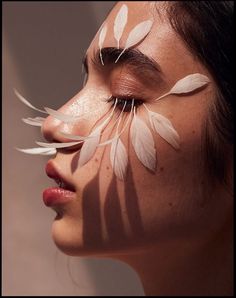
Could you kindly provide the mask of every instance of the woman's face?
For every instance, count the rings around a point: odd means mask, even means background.
[[[46,139],[52,142],[61,142],[70,141],[61,136],[58,131],[79,135],[87,136],[100,119],[112,109],[111,103],[103,102],[112,95],[116,97],[142,99],[151,111],[159,113],[169,119],[180,136],[180,149],[176,150],[157,134],[153,133],[157,155],[157,169],[155,173],[149,171],[138,159],[130,140],[129,125],[121,137],[128,154],[128,169],[124,181],[117,179],[110,164],[110,145],[98,147],[92,158],[83,167],[78,167],[80,148],[75,150],[61,149],[49,163],[76,188],[76,198],[56,208],[62,215],[54,220],[52,228],[53,239],[61,250],[70,255],[104,255],[108,256],[135,251],[153,246],[158,246],[171,241],[195,240],[204,239],[218,228],[226,218],[228,207],[217,199],[205,200],[203,194],[206,189],[201,161],[201,152],[203,125],[209,113],[209,109],[214,93],[213,79],[206,69],[188,50],[181,39],[173,30],[163,12],[163,4],[151,2],[127,2],[128,10],[128,21],[120,42],[121,47],[123,47],[130,31],[140,22],[150,19],[154,21],[151,31],[135,48],[160,65],[160,71],[150,69],[140,59],[128,66],[126,62],[116,63],[104,56],[105,66],[95,66],[92,60],[99,50],[98,45],[99,31],[95,36],[87,51],[88,79],[84,87],[59,110],[66,114],[82,114],[88,112],[86,118],[72,124],[66,124],[49,116],[43,126],[43,132]],[[152,101],[170,90],[178,80],[192,73],[198,73],[208,76],[212,82],[204,89],[184,96],[170,95],[157,102]],[[118,47],[113,32],[113,26],[116,15],[123,3],[118,3],[110,13],[106,20],[108,30],[103,47]],[[115,134],[110,125],[115,122],[115,115],[102,135],[100,142],[105,141]],[[136,111],[138,116],[148,125],[147,113],[143,106],[139,106]],[[114,115],[119,114],[121,107],[117,106]],[[130,112],[124,112],[127,118]]]

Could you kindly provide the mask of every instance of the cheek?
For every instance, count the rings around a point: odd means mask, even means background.
[[[130,158],[130,169],[128,177],[127,194],[128,197],[136,198],[139,212],[139,216],[142,220],[144,228],[152,237],[156,234],[160,239],[168,226],[174,223],[176,228],[181,226],[184,221],[185,212],[188,212],[189,220],[193,218],[195,212],[194,205],[200,207],[199,196],[200,187],[199,178],[199,163],[197,162],[199,158],[199,151],[193,152],[189,155],[186,155],[186,152],[176,152],[160,139],[158,139],[157,154],[157,173],[151,174],[137,159],[135,153],[131,149]],[[158,233],[153,233],[158,231]]]
[[[176,151],[165,141],[159,135],[152,133],[155,139],[157,159],[157,170],[155,174],[150,173],[141,163],[138,159],[131,144],[129,147],[129,169],[127,177],[125,194],[129,199],[130,210],[127,213],[131,213],[133,218],[140,219],[139,230],[143,230],[145,236],[149,237],[149,241],[153,241],[156,236],[158,240],[168,237],[172,238],[183,235],[194,233],[201,233],[201,229],[199,223],[200,218],[204,217],[204,212],[202,208],[202,178],[201,159],[201,128],[199,124],[196,128],[196,122],[202,123],[203,112],[197,115],[193,113],[189,116],[183,117],[180,111],[175,110],[174,117],[169,108],[168,112],[163,110],[163,114],[167,116],[173,123],[181,138],[181,145],[180,150]],[[131,208],[134,204],[137,208]]]
[[[157,151],[157,173],[151,174],[138,159],[129,138],[128,128],[122,136],[122,140],[127,150],[129,159],[127,175],[123,182],[116,179],[110,164],[110,145],[99,147],[91,160],[81,168],[76,170],[73,175],[75,184],[80,188],[81,220],[75,215],[71,216],[71,220],[75,222],[72,226],[77,227],[80,232],[81,250],[85,249],[93,251],[111,250],[119,248],[126,249],[139,245],[147,245],[156,241],[189,235],[195,235],[203,229],[199,222],[206,223],[200,200],[201,196],[200,169],[199,161],[200,157],[200,127],[196,128],[196,118],[190,117],[183,122],[179,116],[180,110],[174,114],[169,108],[168,113],[163,109],[163,114],[170,119],[181,137],[181,149],[177,152],[161,138],[153,133]],[[107,132],[101,137],[101,143],[115,134]],[[67,222],[65,217],[64,222]]]

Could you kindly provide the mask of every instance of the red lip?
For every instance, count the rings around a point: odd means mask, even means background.
[[[45,169],[48,176],[49,177],[55,180],[55,182],[60,186],[58,187],[51,187],[43,191],[43,200],[46,206],[50,206],[49,207],[60,204],[63,204],[69,201],[74,198],[75,198],[76,194],[76,192],[74,186],[58,173],[58,172],[51,161],[50,160],[47,164]]]

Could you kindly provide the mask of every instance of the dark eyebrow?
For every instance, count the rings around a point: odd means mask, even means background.
[[[119,59],[116,64],[115,61],[123,49],[121,47],[120,49],[113,47],[102,48],[102,56],[104,63],[104,67],[101,63],[100,56],[100,52],[98,49],[91,58],[91,61],[94,67],[102,71],[106,67],[113,67],[113,69],[121,65],[125,64],[125,66],[129,67],[133,73],[137,76],[139,76],[143,79],[147,80],[151,79],[155,81],[162,82],[164,81],[164,75],[162,70],[159,64],[152,58],[147,56],[137,49],[128,48],[124,52]],[[88,58],[89,57],[85,56],[84,61],[84,67],[88,73]]]

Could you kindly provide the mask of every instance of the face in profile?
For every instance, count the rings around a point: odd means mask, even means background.
[[[88,136],[106,120],[98,144],[102,144],[110,140],[115,141],[97,147],[93,154],[89,154],[92,142],[85,146],[86,139],[71,147],[58,148],[56,156],[47,163],[47,173],[59,183],[61,187],[71,191],[56,191],[56,195],[47,191],[45,195],[47,203],[58,213],[52,225],[52,237],[59,249],[69,255],[82,256],[90,255],[111,257],[135,252],[172,243],[195,241],[204,241],[221,226],[227,217],[229,206],[206,196],[207,188],[202,158],[203,130],[215,92],[214,81],[207,69],[196,59],[170,25],[162,12],[164,4],[151,2],[127,2],[127,21],[118,42],[114,35],[114,23],[123,3],[118,3],[109,14],[87,50],[85,64],[88,74],[84,86],[75,96],[59,109],[60,113],[81,117],[78,121],[67,123],[49,115],[41,128],[44,136],[49,142],[58,143],[72,142],[68,135],[79,136]],[[159,100],[156,100],[170,91],[177,82],[191,74],[200,74],[208,78],[210,83],[191,91],[178,94],[169,94]],[[151,20],[151,28],[142,39],[124,51],[131,32],[139,23]],[[157,127],[149,121],[152,113],[160,118],[155,118]],[[106,25],[104,36],[100,33]],[[120,141],[113,139],[118,135]]]

